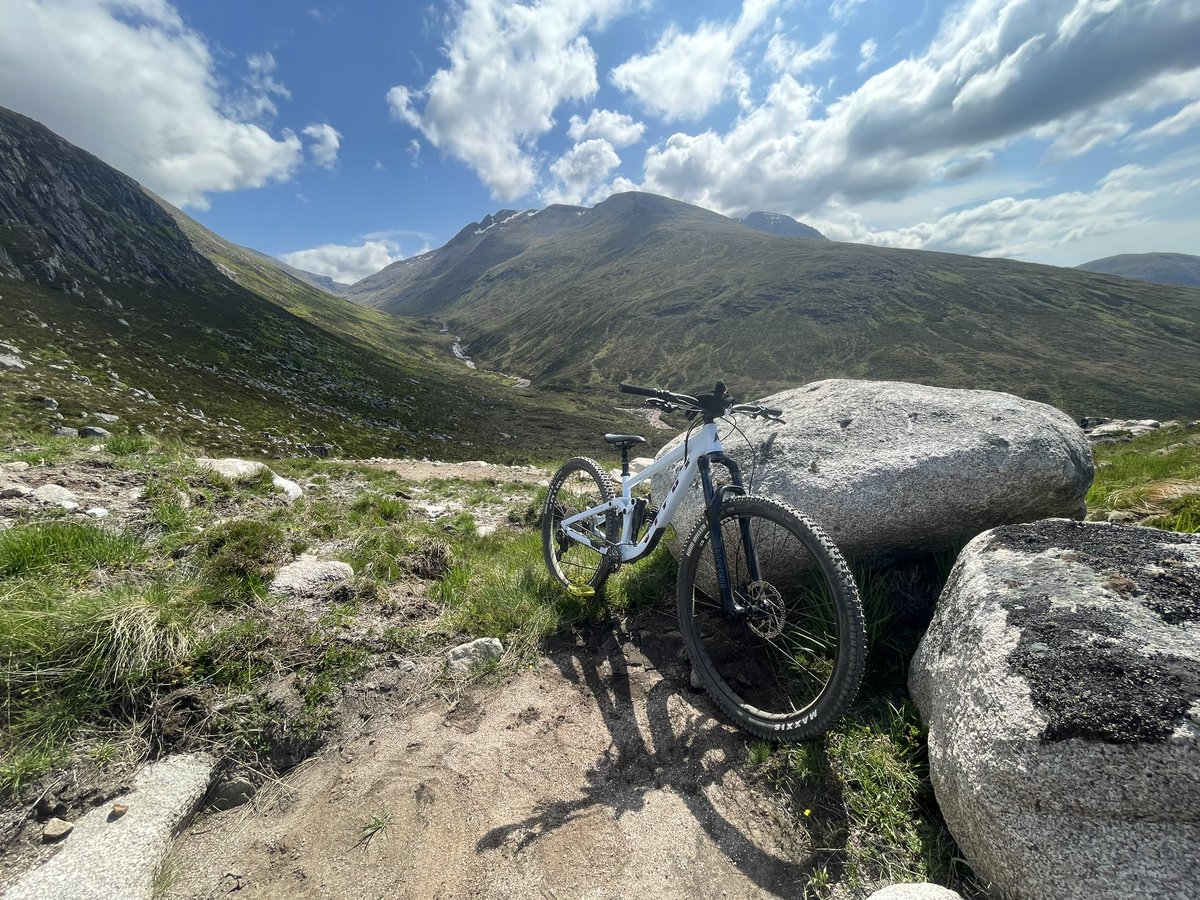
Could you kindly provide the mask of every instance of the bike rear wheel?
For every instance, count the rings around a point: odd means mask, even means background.
[[[866,637],[861,602],[852,575],[836,547],[815,523],[786,505],[766,498],[747,496],[727,499],[721,510],[720,525],[729,580],[740,612],[727,614],[718,586],[708,519],[700,520],[686,544],[678,580],[678,608],[681,631],[696,673],[710,695],[737,725],[756,735],[777,740],[807,740],[821,735],[844,714],[856,697],[865,665]]]
[[[577,457],[569,460],[560,468],[551,481],[546,500],[542,522],[542,531],[544,558],[551,576],[569,589],[590,588],[596,592],[600,591],[611,570],[611,562],[603,551],[598,551],[567,537],[561,527],[564,519],[613,499],[616,495],[611,480],[595,461],[585,457]],[[619,540],[619,530],[615,513],[597,514],[574,525],[574,529],[588,534],[595,544],[604,547]]]

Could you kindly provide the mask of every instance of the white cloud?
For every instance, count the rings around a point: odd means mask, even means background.
[[[188,28],[166,0],[4,0],[3,24],[0,28],[0,104],[31,116],[177,204],[206,208],[205,192],[250,188],[289,178],[304,158],[300,138],[285,128],[277,137],[233,109],[265,115],[275,109],[271,97],[287,96],[272,74],[274,61],[264,54],[251,63],[251,77],[246,86],[223,97],[209,48],[201,36]]]
[[[982,255],[1032,259],[1067,266],[1114,253],[1187,248],[1200,239],[1200,226],[1189,213],[1200,199],[1200,154],[1183,155],[1156,167],[1124,166],[1108,172],[1091,191],[1062,192],[1043,197],[1004,196],[935,216],[926,221],[883,230],[872,229],[859,212],[837,211],[817,226],[831,238],[881,245]]]
[[[810,46],[801,46],[780,34],[772,35],[764,59],[774,70],[794,75],[798,75],[834,57],[834,47],[836,43],[836,33],[827,33],[818,44]]]
[[[376,272],[390,264],[405,258],[397,244],[388,240],[364,240],[358,245],[327,244],[315,248],[280,254],[279,258],[289,265],[319,275],[326,275],[341,283],[351,284]]]
[[[866,39],[860,46],[860,61],[856,68],[856,72],[863,73],[875,60],[877,55],[878,45],[874,39]]]
[[[750,79],[744,68],[735,60],[735,54],[765,22],[771,11],[781,0],[744,0],[739,18],[733,23],[702,22],[693,32],[682,32],[673,26],[666,30],[650,53],[632,57],[611,71],[612,82],[619,88],[633,94],[643,106],[668,120],[699,119],[731,91],[744,97],[749,89]]]
[[[603,138],[616,147],[621,147],[636,143],[641,140],[645,130],[644,123],[636,121],[629,115],[609,110],[593,109],[586,121],[576,114],[571,116],[567,135],[573,140],[578,141],[590,137]]]
[[[1180,135],[1194,128],[1200,127],[1200,101],[1196,101],[1185,106],[1174,114],[1159,121],[1152,126],[1145,129],[1134,137],[1138,142],[1147,143]]]
[[[620,164],[620,158],[609,141],[597,137],[577,144],[551,165],[549,170],[556,184],[542,194],[546,203],[578,204]]]
[[[553,113],[563,101],[588,99],[597,91],[596,55],[582,31],[601,24],[624,7],[626,0],[543,0],[528,5],[490,0],[466,0],[445,50],[450,64],[439,70],[419,92],[398,85],[389,91],[388,102],[394,116],[422,132],[428,141],[470,166],[498,199],[511,200],[529,191],[538,180],[532,144],[554,126]]]
[[[271,97],[276,96],[286,100],[291,98],[291,92],[275,78],[276,61],[271,53],[251,54],[247,59],[247,74],[244,85],[235,90],[223,103],[223,109],[231,116],[252,121],[269,120],[279,112]]]
[[[973,0],[949,13],[929,47],[879,73],[814,117],[814,96],[787,74],[781,77],[761,104],[744,112],[726,132],[678,133],[647,151],[644,188],[733,214],[766,207],[799,216],[833,201],[848,203],[901,198],[948,175],[953,162],[1000,150],[1022,138],[1059,142],[1054,154],[1080,153],[1123,134],[1133,109],[1153,109],[1167,97],[1197,100],[1197,48],[1200,44],[1200,5],[1151,0],[1117,6],[1086,0]],[[1070,28],[1058,27],[1071,16]]]
[[[829,6],[829,16],[835,20],[845,20],[854,14],[859,6],[861,6],[864,0],[836,0]]]
[[[333,168],[336,163],[340,144],[341,135],[329,123],[314,123],[304,128],[302,133],[314,140],[309,147],[309,152],[315,164],[325,168]]]

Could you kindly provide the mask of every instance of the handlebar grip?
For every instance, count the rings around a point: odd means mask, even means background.
[[[663,393],[662,391],[652,388],[641,387],[634,385],[624,383],[620,383],[618,387],[619,392],[650,397],[660,397]]]

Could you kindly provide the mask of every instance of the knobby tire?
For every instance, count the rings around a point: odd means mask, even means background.
[[[748,496],[726,499],[720,520],[730,581],[737,601],[746,613],[729,617],[724,608],[716,578],[708,519],[702,518],[685,544],[678,578],[678,609],[681,631],[694,669],[705,689],[740,728],[771,740],[809,740],[826,732],[848,709],[857,695],[865,666],[866,638],[862,605],[852,576],[838,549],[815,523],[785,504],[767,498]],[[748,523],[760,569],[757,581],[751,578],[741,523]]]

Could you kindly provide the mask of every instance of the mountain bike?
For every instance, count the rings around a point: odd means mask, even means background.
[[[568,460],[551,479],[542,522],[543,550],[550,574],[576,596],[596,596],[617,567],[645,558],[656,549],[697,477],[701,483],[704,513],[683,542],[679,560],[677,604],[680,628],[695,673],[706,690],[739,727],[760,736],[778,740],[807,740],[820,735],[843,715],[857,695],[865,663],[866,641],[863,608],[851,572],[835,545],[811,519],[779,500],[747,494],[738,464],[725,454],[716,422],[739,414],[782,423],[781,411],[758,403],[734,403],[721,382],[712,390],[695,396],[621,383],[620,392],[648,397],[645,404],[665,412],[683,412],[691,422],[682,442],[637,474],[630,474],[629,451],[646,439],[633,434],[605,434],[605,442],[621,449],[621,492],[597,462],[584,456]],[[679,468],[658,506],[633,491],[655,476]]]

